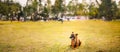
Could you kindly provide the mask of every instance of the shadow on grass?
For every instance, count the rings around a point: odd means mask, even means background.
[[[2,23],[0,23],[0,25],[5,25]]]
[[[11,50],[15,47],[8,44],[1,44],[0,42],[0,52],[8,52],[13,51]]]
[[[74,49],[72,49],[70,45],[68,46],[67,46],[66,50],[63,52],[71,52],[76,50]]]

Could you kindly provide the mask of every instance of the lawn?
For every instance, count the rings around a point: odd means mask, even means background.
[[[88,20],[84,21],[65,21],[63,24],[57,21],[43,22],[37,21],[39,22],[30,22],[32,21],[26,22],[20,22],[0,21],[0,52],[120,52],[120,21],[115,21],[107,22],[99,20]],[[72,31],[73,32],[80,34],[78,36],[82,43],[80,47],[79,48],[74,50],[70,48],[70,41],[71,41],[69,37]]]

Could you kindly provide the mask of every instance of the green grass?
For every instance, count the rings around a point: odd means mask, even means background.
[[[0,52],[120,52],[120,21],[115,21],[107,22],[99,20],[90,20],[86,21],[73,21],[67,22],[67,21],[62,24],[61,23],[56,21],[44,22],[12,22],[12,23],[8,21],[0,21]],[[80,47],[79,48],[74,50],[70,48],[70,41],[69,37],[72,31],[73,32],[80,34],[78,36],[82,43]]]

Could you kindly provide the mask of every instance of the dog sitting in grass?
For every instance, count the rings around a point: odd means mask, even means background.
[[[77,48],[81,45],[81,42],[78,38],[78,34],[75,34],[75,43],[74,47]]]
[[[78,36],[77,38],[78,34],[74,34],[74,33],[73,31],[70,37],[71,41],[71,45],[72,49],[78,48],[81,44],[81,42],[78,38]]]

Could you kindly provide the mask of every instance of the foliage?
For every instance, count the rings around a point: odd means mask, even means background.
[[[50,14],[51,12],[51,1],[49,0],[47,0],[47,9],[49,12]]]
[[[47,0],[47,3],[44,3],[47,5],[43,6],[42,5],[42,0],[34,0],[31,5],[29,5],[25,6],[23,11],[26,13],[24,14],[31,15],[32,13],[39,12],[42,13],[40,15],[44,16],[53,15],[51,14],[57,15],[63,13],[70,15],[87,15],[87,14],[92,17],[95,18],[93,17],[100,18],[105,17],[105,20],[109,20],[116,19],[120,18],[120,1],[118,6],[116,3],[117,2],[113,2],[112,0],[101,0],[101,4],[98,3],[97,1],[97,0],[96,1],[98,4],[98,7],[96,7],[93,3],[90,5],[86,5],[83,3],[78,3],[78,0],[71,0],[66,7],[65,2],[65,0],[55,0],[55,1],[54,5],[51,4],[51,0]],[[13,15],[11,14],[16,13],[20,10],[21,10],[21,8],[20,4],[12,2],[14,1],[12,0],[3,0],[6,2],[3,2],[0,0],[1,1],[0,4],[0,14],[8,16],[8,14]],[[40,9],[38,10],[40,11],[36,10],[38,9],[38,5]]]
[[[99,9],[98,12],[99,10],[99,15],[100,17],[104,16],[105,18],[105,20],[112,20],[113,17],[116,12],[116,6],[115,2],[113,2],[110,0],[101,0],[102,2],[100,6],[99,5]]]
[[[116,15],[116,19],[120,19],[120,0],[119,3],[117,6]]]
[[[48,7],[44,7],[44,11],[42,11],[41,16],[45,17],[46,18],[49,16],[49,12],[47,8]]]
[[[31,15],[31,14],[36,12],[37,10],[38,4],[37,0],[34,0],[31,5],[29,5],[24,8],[24,12],[28,13],[27,14],[27,15]]]
[[[75,15],[85,15],[84,6],[83,4],[78,4],[76,8]]]
[[[112,18],[115,19],[116,19],[117,15],[117,11],[119,11],[118,7],[117,6],[116,2],[112,2],[112,13],[113,11],[112,15],[113,14]]]
[[[73,1],[70,1],[67,6],[67,11],[68,11],[70,15],[74,15],[76,6],[74,4],[73,6]]]
[[[27,13],[28,16],[32,14],[33,8],[32,10],[32,6],[28,6],[24,8],[24,12]]]
[[[96,5],[92,4],[89,6],[89,16],[93,18],[97,17],[98,13],[98,8],[94,6]]]
[[[52,9],[52,13],[57,14],[62,13],[60,12],[64,12],[64,8],[63,5],[64,7],[63,0],[55,0],[55,4]]]
[[[4,15],[9,13],[10,9],[9,11],[9,6],[5,3],[0,2],[0,13]]]
[[[37,8],[38,4],[37,0],[34,0],[31,6],[32,6],[33,12],[37,11]]]
[[[15,12],[19,11],[20,7],[20,4],[16,3],[10,3],[4,2],[0,2],[0,13],[4,15],[10,14],[14,14],[12,13]]]

